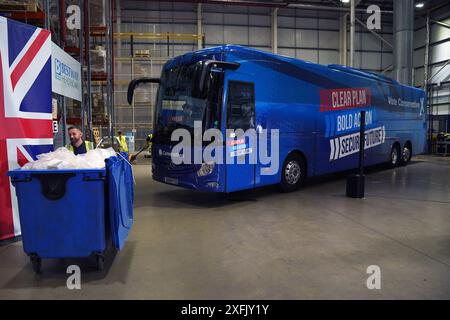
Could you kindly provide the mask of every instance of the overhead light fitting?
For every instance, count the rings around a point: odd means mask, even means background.
[[[420,8],[419,9],[424,7],[425,3],[423,2],[417,2],[415,5],[416,8]]]

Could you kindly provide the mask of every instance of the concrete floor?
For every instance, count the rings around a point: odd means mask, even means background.
[[[43,275],[35,276],[19,241],[0,247],[0,299],[19,298],[78,299],[126,298],[167,299],[450,299],[450,161],[422,156],[408,166],[390,170],[377,168],[370,170],[367,179],[365,200],[345,198],[345,175],[336,175],[310,181],[301,191],[289,194],[278,193],[276,186],[234,194],[227,200],[212,194],[199,193],[154,182],[150,179],[150,166],[146,164],[135,165],[136,184],[135,224],[123,251],[109,257],[106,269],[102,272],[94,271],[91,260],[43,260]],[[82,267],[82,290],[67,290],[66,285],[66,267],[74,262]],[[381,290],[368,290],[366,286],[367,275],[366,270],[369,265],[378,265],[381,269]]]

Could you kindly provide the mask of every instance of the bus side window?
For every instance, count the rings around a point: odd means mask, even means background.
[[[255,129],[255,108],[254,85],[253,83],[248,83],[236,81],[229,81],[228,88],[227,111],[227,129],[239,129],[246,130],[251,128]]]

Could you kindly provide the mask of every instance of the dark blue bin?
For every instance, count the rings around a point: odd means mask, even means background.
[[[81,169],[59,170],[15,170],[8,173],[15,188],[17,196],[24,251],[30,256],[35,271],[39,273],[41,265],[41,258],[78,258],[87,257],[93,254],[97,256],[98,269],[103,269],[103,253],[107,248],[106,233],[106,228],[110,228],[114,244],[118,249],[122,248],[132,224],[133,216],[133,185],[132,170],[130,164],[123,158],[119,156],[107,159],[105,169]],[[109,226],[104,223],[109,222]]]
[[[121,152],[122,156],[112,157],[106,160],[106,164],[108,187],[107,194],[110,225],[112,231],[113,241],[116,247],[121,250],[126,240],[133,223],[134,182],[131,164],[128,161],[128,155]]]

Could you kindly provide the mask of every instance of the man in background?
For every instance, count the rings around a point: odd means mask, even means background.
[[[93,143],[89,141],[84,141],[83,138],[83,133],[80,127],[75,125],[73,125],[68,128],[68,131],[70,142],[66,147],[76,155],[81,154],[87,153],[87,151],[95,149],[94,148]]]
[[[119,144],[119,152],[127,152],[129,151],[126,139],[126,137],[122,135],[122,131],[120,130],[118,130],[118,137],[117,137]]]

